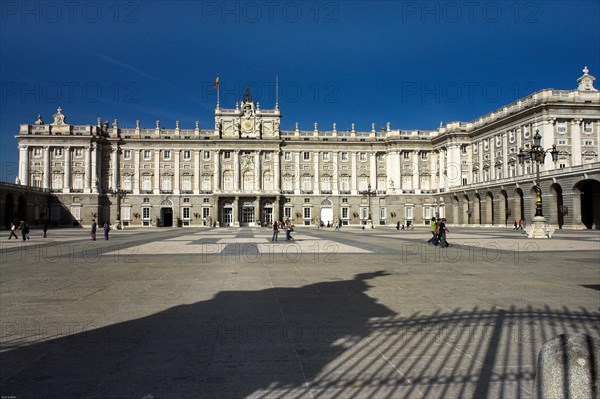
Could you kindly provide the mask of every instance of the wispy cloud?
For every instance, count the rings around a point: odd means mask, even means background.
[[[111,57],[104,54],[99,53],[91,51],[87,51],[88,54],[113,65],[118,66],[131,71],[142,77],[159,82],[164,83],[168,83],[161,79],[146,72],[134,66]]]

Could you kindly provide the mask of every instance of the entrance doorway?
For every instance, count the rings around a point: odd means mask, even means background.
[[[222,226],[225,227],[230,227],[233,222],[233,214],[231,206],[227,207],[223,207],[222,221]]]
[[[172,208],[161,208],[161,214],[162,226],[165,227],[172,227],[173,225],[173,212]]]
[[[267,207],[263,208],[263,220],[261,221],[265,221],[269,224],[271,224],[273,221],[273,208],[271,207]]]
[[[321,202],[320,219],[323,224],[326,225],[328,224],[333,225],[333,212],[332,203],[330,200],[326,199]]]
[[[254,217],[254,206],[252,206],[248,204],[244,204],[242,207],[241,214],[241,222],[243,225],[247,225],[252,224],[255,222]]]

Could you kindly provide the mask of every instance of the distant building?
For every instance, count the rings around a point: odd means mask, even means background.
[[[33,124],[22,124],[17,138],[20,152],[18,186],[4,187],[4,191],[31,189],[36,192],[51,192],[52,200],[18,205],[18,192],[1,195],[5,223],[23,211],[31,221],[49,219],[54,225],[89,224],[92,218],[136,226],[206,225],[241,226],[290,218],[296,225],[340,220],[343,225],[355,225],[372,220],[374,226],[406,221],[421,225],[434,216],[446,217],[451,224],[512,226],[516,219],[531,219],[535,209],[535,175],[531,161],[519,164],[517,154],[529,148],[538,129],[545,149],[555,144],[560,154],[556,165],[548,156],[541,170],[544,213],[549,223],[570,228],[600,228],[600,95],[586,67],[575,90],[544,89],[469,122],[450,122],[433,131],[392,129],[389,123],[378,130],[374,123],[370,131],[340,130],[323,130],[315,123],[311,130],[280,130],[280,108],[262,109],[247,89],[242,102],[227,110],[216,105],[213,127],[192,129],[164,128],[158,120],[154,128],[122,128],[116,119],[110,124],[99,119],[95,125],[69,125],[60,107],[49,125],[40,118]]]

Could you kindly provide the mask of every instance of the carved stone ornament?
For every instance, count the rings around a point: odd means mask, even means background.
[[[249,170],[253,170],[254,168],[254,164],[253,157],[250,155],[243,155],[241,159],[241,169],[244,171]]]
[[[52,124],[52,125],[57,126],[64,125],[65,123],[65,115],[62,114],[62,110],[60,106],[59,106],[57,110],[57,113],[53,115],[54,120]]]
[[[44,125],[44,123],[40,114],[37,115],[37,120],[35,121],[35,125]]]

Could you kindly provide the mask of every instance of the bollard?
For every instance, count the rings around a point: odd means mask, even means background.
[[[581,333],[560,335],[546,342],[539,353],[535,385],[536,393],[534,397],[538,399],[556,399],[561,398],[568,399],[598,399],[600,395],[600,340]]]

